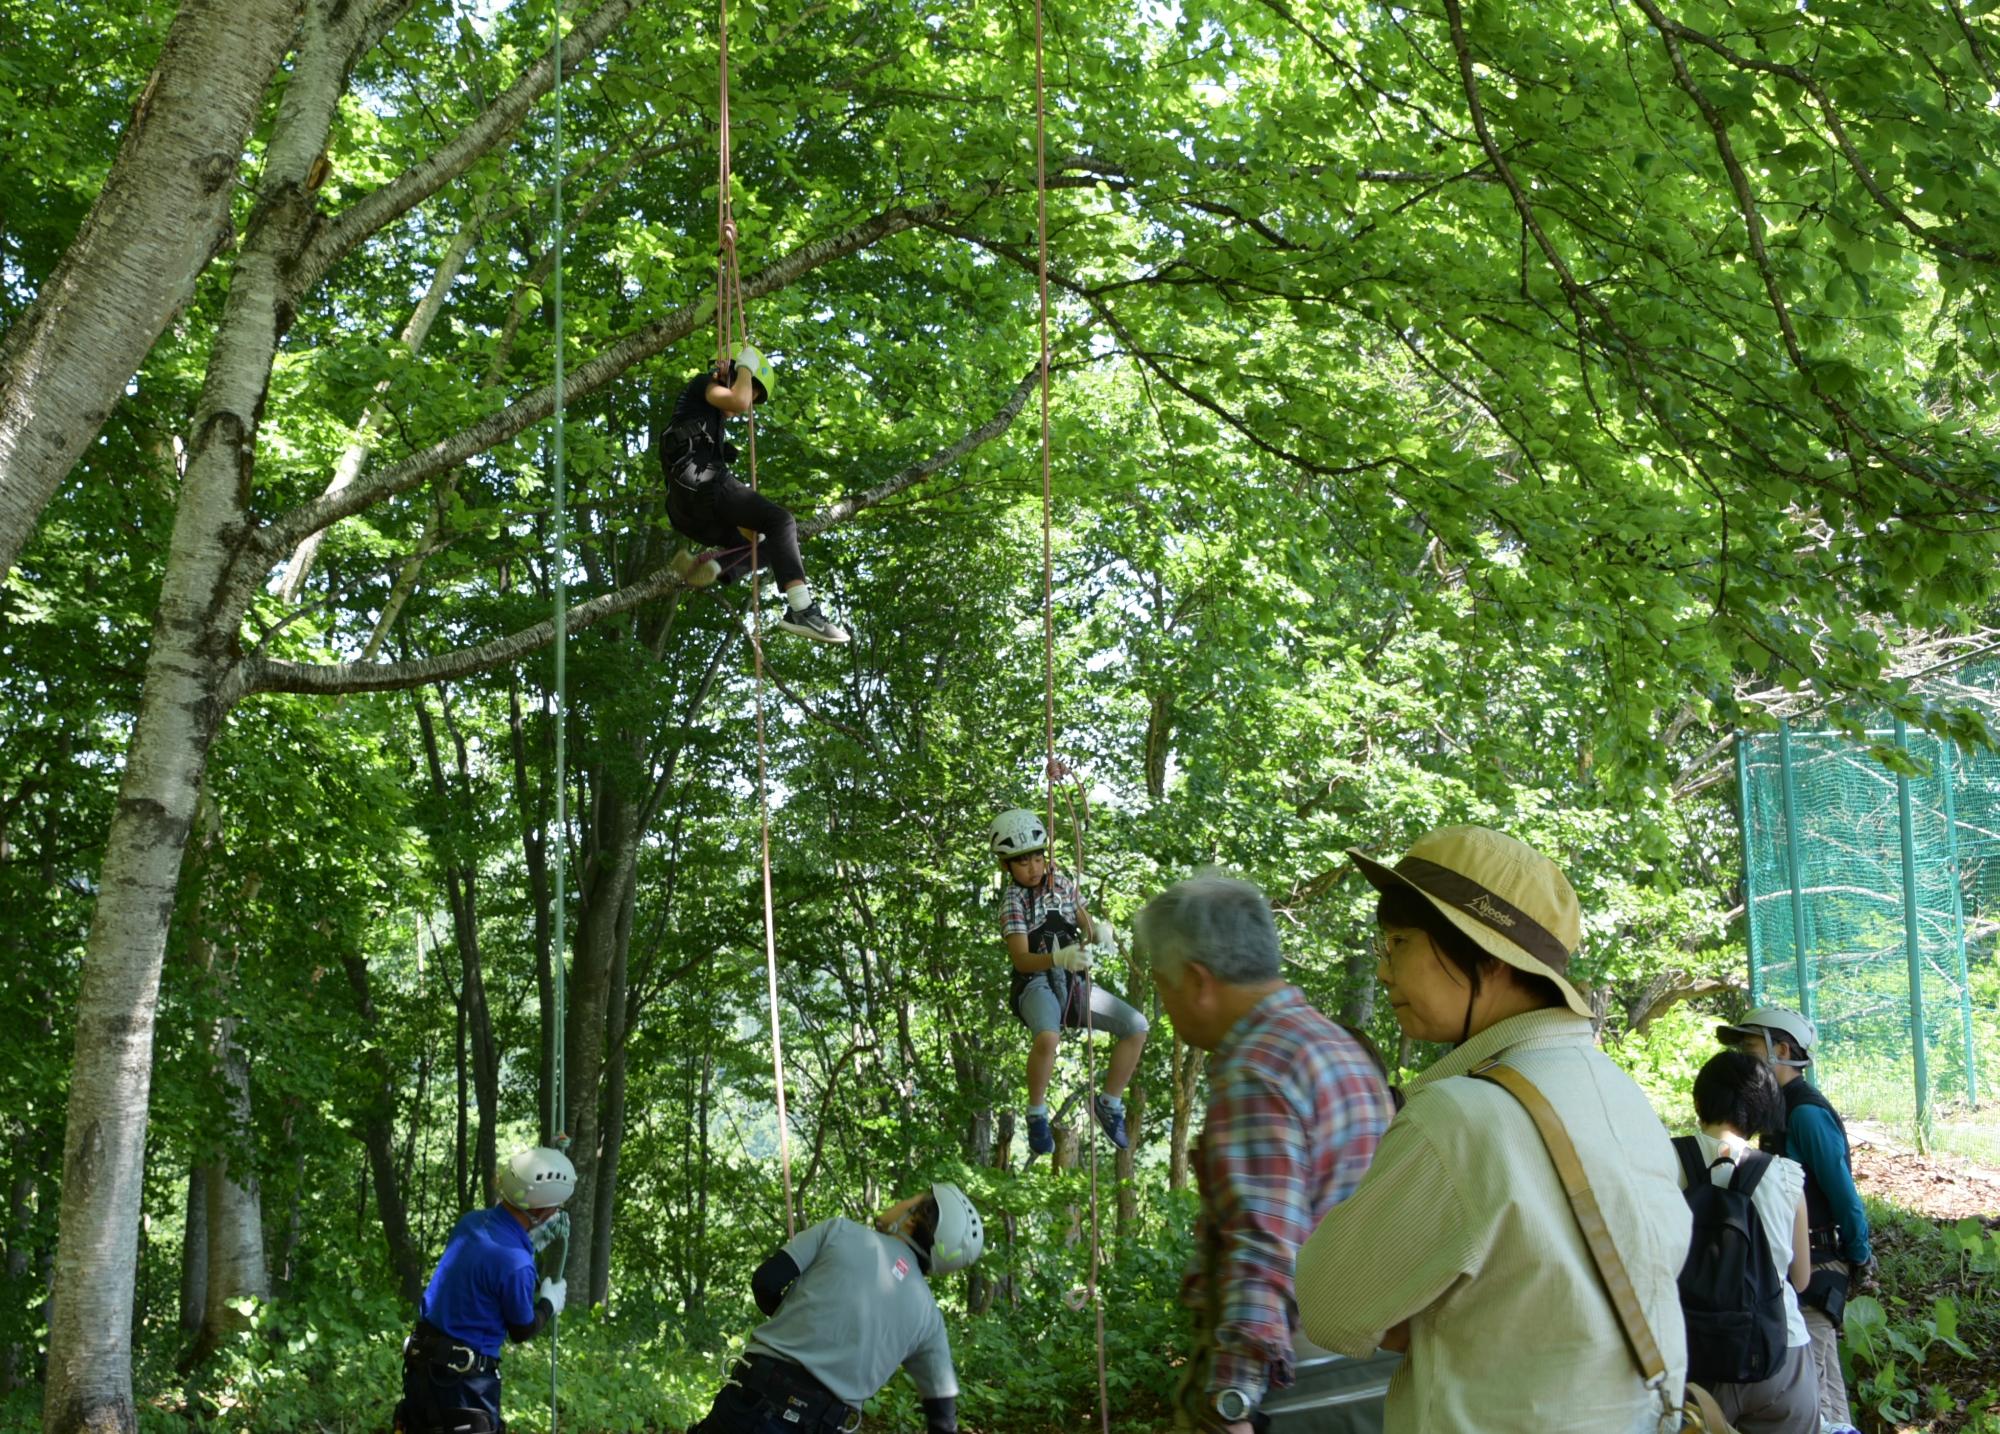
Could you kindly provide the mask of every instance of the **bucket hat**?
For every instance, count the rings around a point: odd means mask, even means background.
[[[1483,951],[1515,969],[1552,980],[1572,1012],[1593,1019],[1593,1010],[1566,972],[1581,941],[1580,905],[1571,884],[1554,862],[1520,840],[1484,827],[1465,825],[1435,829],[1419,838],[1392,868],[1351,847],[1347,852],[1370,883],[1380,891],[1405,890],[1420,896]]]

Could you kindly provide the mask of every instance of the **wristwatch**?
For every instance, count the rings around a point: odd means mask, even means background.
[[[1257,1402],[1251,1395],[1242,1389],[1231,1387],[1214,1392],[1211,1397],[1211,1402],[1217,1416],[1224,1424],[1234,1424],[1248,1420]]]

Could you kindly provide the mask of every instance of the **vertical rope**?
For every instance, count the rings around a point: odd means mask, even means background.
[[[1049,317],[1043,0],[1035,0],[1034,13],[1039,336],[1043,567],[1045,755],[1047,764],[1046,829],[1053,839],[1057,772],[1054,736],[1054,670],[1051,428],[1050,424]],[[1097,1378],[1102,1434],[1110,1434],[1104,1315],[1098,1278],[1101,1252],[1099,1233],[1098,1146],[1094,1133],[1090,1136],[1089,1199],[1091,1238],[1088,1295],[1095,1312]],[[1094,1120],[1097,1095],[1094,1056],[1094,1014],[1087,977],[1085,989],[1085,1043],[1090,1116]],[[1082,829],[1070,805],[1076,848],[1076,881],[1080,897],[1083,884]]]
[[[554,509],[554,766],[555,770],[553,927],[551,947],[552,1021],[548,1129],[559,1148],[567,1146],[566,1101],[566,788],[567,504],[565,454],[565,324],[563,298],[564,215],[563,210],[564,155],[563,122],[565,104],[561,0],[553,0],[554,125],[553,244],[552,308],[555,331],[553,457]],[[550,1434],[558,1429],[559,1316],[550,1320]]]
[[[796,1233],[796,1224],[778,991],[771,858],[766,711],[759,533],[750,531],[751,598],[756,696],[755,712],[759,807],[762,911],[769,1022],[787,1238]],[[728,45],[728,0],[719,0],[718,236],[720,252],[717,299],[718,371],[729,361],[732,342],[749,343],[747,313],[743,298],[733,222]],[[755,403],[747,416],[747,447],[751,489],[758,489]]]

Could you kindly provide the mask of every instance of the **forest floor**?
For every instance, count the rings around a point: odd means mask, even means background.
[[[1948,1243],[1982,1227],[1991,1236],[1985,1248],[2000,1251],[2000,1168],[1935,1146],[1929,1153],[1918,1153],[1904,1129],[1870,1120],[1849,1123],[1855,1179],[1865,1197],[1896,1207],[1909,1218],[1876,1231],[1875,1246],[1885,1272],[1883,1295],[1891,1338],[1904,1340],[1884,1362],[1890,1372],[1885,1382],[1854,1380],[1849,1387],[1857,1422],[1872,1434],[1983,1434],[2000,1429],[1992,1407],[2000,1393],[2000,1339],[1994,1339],[1996,1289],[1990,1258],[1948,1252]],[[1940,1304],[1951,1307],[1966,1357],[1935,1337]],[[1883,1417],[1885,1408],[1903,1417]]]

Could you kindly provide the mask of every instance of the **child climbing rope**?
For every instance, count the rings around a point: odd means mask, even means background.
[[[1047,827],[1036,813],[1018,809],[1003,813],[990,826],[991,849],[1008,877],[1002,904],[1002,936],[1013,965],[1011,1006],[1015,1014],[1033,1033],[1028,1065],[1028,1140],[1031,1154],[1050,1154],[1055,1147],[1046,1100],[1063,1028],[1089,1028],[1116,1036],[1101,1091],[1093,1100],[1094,1115],[1110,1141],[1121,1150],[1129,1146],[1122,1095],[1139,1060],[1149,1026],[1143,1014],[1087,979],[1090,960],[1082,942],[1109,949],[1115,942],[1109,922],[1094,921],[1082,905],[1075,882],[1049,865]]]
[[[760,350],[746,343],[737,345],[732,359],[692,379],[680,394],[665,430],[655,434],[654,447],[667,483],[667,515],[677,531],[713,549],[697,558],[679,554],[674,567],[691,587],[731,581],[749,571],[751,563],[750,533],[756,532],[759,565],[770,567],[787,600],[779,628],[827,643],[848,643],[850,633],[824,615],[805,578],[793,514],[735,477],[728,468],[737,450],[725,437],[724,417],[742,415],[768,399],[776,381],[772,363]]]

